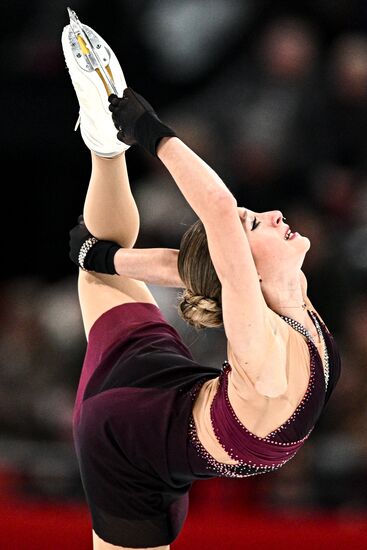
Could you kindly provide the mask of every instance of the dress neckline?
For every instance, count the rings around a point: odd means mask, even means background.
[[[287,316],[279,314],[280,317],[295,330],[305,337],[307,341],[312,343],[316,350],[320,358],[321,363],[323,368],[325,381],[325,391],[327,390],[329,378],[329,358],[328,351],[323,332],[319,323],[316,312],[308,309],[307,312],[313,323],[315,327],[319,337],[319,345],[322,345],[323,349],[323,356],[322,358],[318,348],[318,344],[308,329],[303,326],[300,322],[293,319]]]
[[[329,371],[328,367],[329,363],[327,349],[320,325],[317,320],[315,312],[308,311],[316,328],[322,340],[324,351],[324,363],[313,338],[311,334],[302,324],[295,320],[279,314],[292,328],[303,335],[306,339],[310,354],[310,374],[306,390],[300,402],[291,415],[280,425],[263,437],[257,435],[247,428],[238,418],[229,400],[228,391],[228,382],[227,378],[231,368],[229,361],[224,361],[222,373],[225,375],[225,390],[227,405],[233,416],[244,431],[257,440],[264,441],[274,444],[279,444],[273,438],[279,433],[283,431],[303,410],[311,395],[314,383],[317,366],[317,361],[312,356],[311,348],[313,346],[320,362],[320,368],[324,369],[325,393],[327,389],[329,376]],[[213,399],[212,407],[215,402]]]
[[[311,333],[303,324],[296,320],[286,315],[278,314],[283,320],[298,332],[304,336],[305,338],[309,340],[315,345],[317,344],[314,338]],[[312,311],[307,309],[307,312],[313,323],[318,333],[319,338],[321,339],[319,331],[317,326],[315,322],[315,313]]]

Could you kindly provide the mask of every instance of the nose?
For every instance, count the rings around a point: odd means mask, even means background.
[[[281,211],[276,211],[278,210],[270,212],[270,217],[272,225],[275,227],[279,226],[282,221],[284,217]]]

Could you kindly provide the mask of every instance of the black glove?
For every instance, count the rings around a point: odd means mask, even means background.
[[[83,217],[79,216],[77,225],[69,231],[70,238],[69,243],[69,257],[77,266],[86,271],[93,271],[98,273],[113,274],[117,274],[114,265],[114,259],[115,253],[122,247],[115,242],[96,239],[88,230],[84,223]]]
[[[128,87],[124,90],[123,98],[120,98],[114,94],[111,94],[108,99],[110,103],[109,110],[113,113],[112,117],[115,127],[119,130],[117,136],[118,139],[128,145],[138,144],[154,156],[157,156],[156,149],[159,142],[163,137],[175,137],[176,135],[174,131],[163,123],[158,117],[152,106],[139,94]]]

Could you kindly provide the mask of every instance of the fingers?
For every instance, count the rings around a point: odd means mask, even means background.
[[[120,130],[121,128],[121,123],[116,113],[117,112],[112,111],[112,118],[114,125],[117,130]]]
[[[110,102],[109,109],[112,110],[114,109],[112,108],[118,107],[119,104],[121,100],[121,98],[120,98],[114,94],[111,94],[108,98],[109,104]]]
[[[112,114],[112,118],[114,125],[117,130],[121,130],[121,118],[124,111],[126,97],[120,98],[114,94],[111,94],[108,99],[110,103],[109,109]]]
[[[112,112],[114,108],[118,108],[122,101],[126,99],[131,95],[130,92],[130,88],[128,87],[124,90],[122,98],[117,96],[117,95],[113,93],[108,96],[108,100],[110,104],[109,108]]]
[[[108,97],[109,104],[108,108],[112,115],[112,120],[115,127],[118,131],[117,138],[120,141],[129,145],[135,143],[134,131],[136,122],[143,113],[144,115],[144,107],[137,97],[134,91],[130,88],[126,86],[122,97],[120,97],[115,94],[110,94]]]

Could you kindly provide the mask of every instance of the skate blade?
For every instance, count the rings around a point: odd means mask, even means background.
[[[100,43],[100,39],[96,35],[90,27],[81,24],[79,19],[75,12],[68,7],[67,10],[69,15],[70,23],[69,38],[73,55],[76,61],[81,68],[89,72],[96,71],[102,82],[108,96],[112,93],[119,94],[114,84],[112,72],[109,65],[110,53],[108,49]],[[79,127],[81,119],[79,115],[74,128],[75,132]]]
[[[110,51],[102,44],[100,39],[91,28],[86,25],[81,24],[75,12],[67,7],[69,13],[70,23],[69,37],[72,53],[78,65],[84,70],[88,72],[96,71],[102,82],[105,88],[107,95],[114,94],[119,95],[114,83],[112,72],[109,65],[110,57]]]

